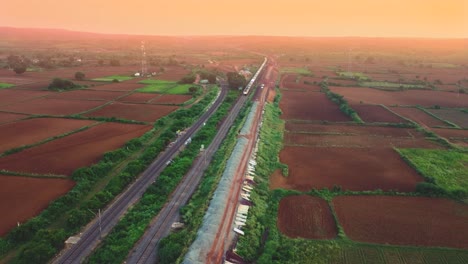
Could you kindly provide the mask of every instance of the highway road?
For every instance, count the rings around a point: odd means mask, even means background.
[[[152,184],[167,165],[165,164],[175,157],[178,153],[180,147],[191,137],[198,131],[224,100],[227,94],[228,88],[224,83],[221,87],[221,91],[219,96],[209,109],[182,135],[178,138],[177,142],[160,154],[146,170],[142,173],[140,177],[121,194],[116,199],[106,210],[102,212],[101,219],[101,225],[103,237],[109,233],[132,204],[139,200],[148,187]],[[98,219],[94,219],[92,223],[90,223],[82,234],[79,242],[68,249],[63,250],[59,256],[54,259],[53,263],[61,264],[64,263],[81,263],[92,251],[98,244],[100,240],[99,223]]]
[[[200,181],[213,156],[223,141],[236,118],[240,110],[247,100],[247,96],[241,96],[231,110],[223,122],[211,144],[206,148],[204,152],[193,164],[190,170],[185,176],[172,195],[170,200],[153,220],[145,233],[128,256],[126,264],[137,264],[155,263],[157,256],[157,249],[159,241],[170,233],[172,223],[178,221],[180,208],[187,203],[190,198],[197,188]]]

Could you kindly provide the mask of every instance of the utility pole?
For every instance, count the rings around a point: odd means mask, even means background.
[[[145,42],[143,41],[141,41],[141,50],[142,54],[141,69],[141,76],[145,76],[147,73],[147,66],[146,57]]]
[[[98,209],[98,215],[97,215],[92,211],[89,209],[87,210],[90,211],[94,216],[98,216],[99,229],[100,235],[100,239],[102,239],[102,231],[101,220],[101,216],[100,209]]]

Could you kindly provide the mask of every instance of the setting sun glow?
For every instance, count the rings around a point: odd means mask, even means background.
[[[52,0],[29,0],[25,1],[2,1],[0,12],[0,26],[23,27],[58,28],[81,31],[105,33],[167,35],[270,35],[293,36],[347,36],[464,38],[468,37],[468,4],[466,0],[331,0],[327,1],[309,0],[241,0],[234,1],[222,0],[175,0],[171,1],[151,0],[136,0],[132,1],[114,0],[90,0],[74,1]]]

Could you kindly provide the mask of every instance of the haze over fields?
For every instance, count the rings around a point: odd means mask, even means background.
[[[2,1],[0,12],[0,25],[14,27],[62,28],[71,30],[104,33],[170,35],[262,35],[285,36],[349,36],[394,37],[468,38],[468,2],[464,0],[337,0],[322,1],[314,0],[254,0],[221,1],[217,0],[179,0],[175,1],[147,0],[124,1],[120,0],[83,0],[78,2],[55,0],[30,0],[26,1]]]

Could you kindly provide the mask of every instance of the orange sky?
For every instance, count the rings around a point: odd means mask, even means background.
[[[2,0],[0,7],[0,26],[58,28],[94,32],[166,35],[278,35],[301,36],[371,36],[434,37],[443,38],[447,37],[468,38],[468,0],[236,0],[110,0],[26,0],[22,1]]]

